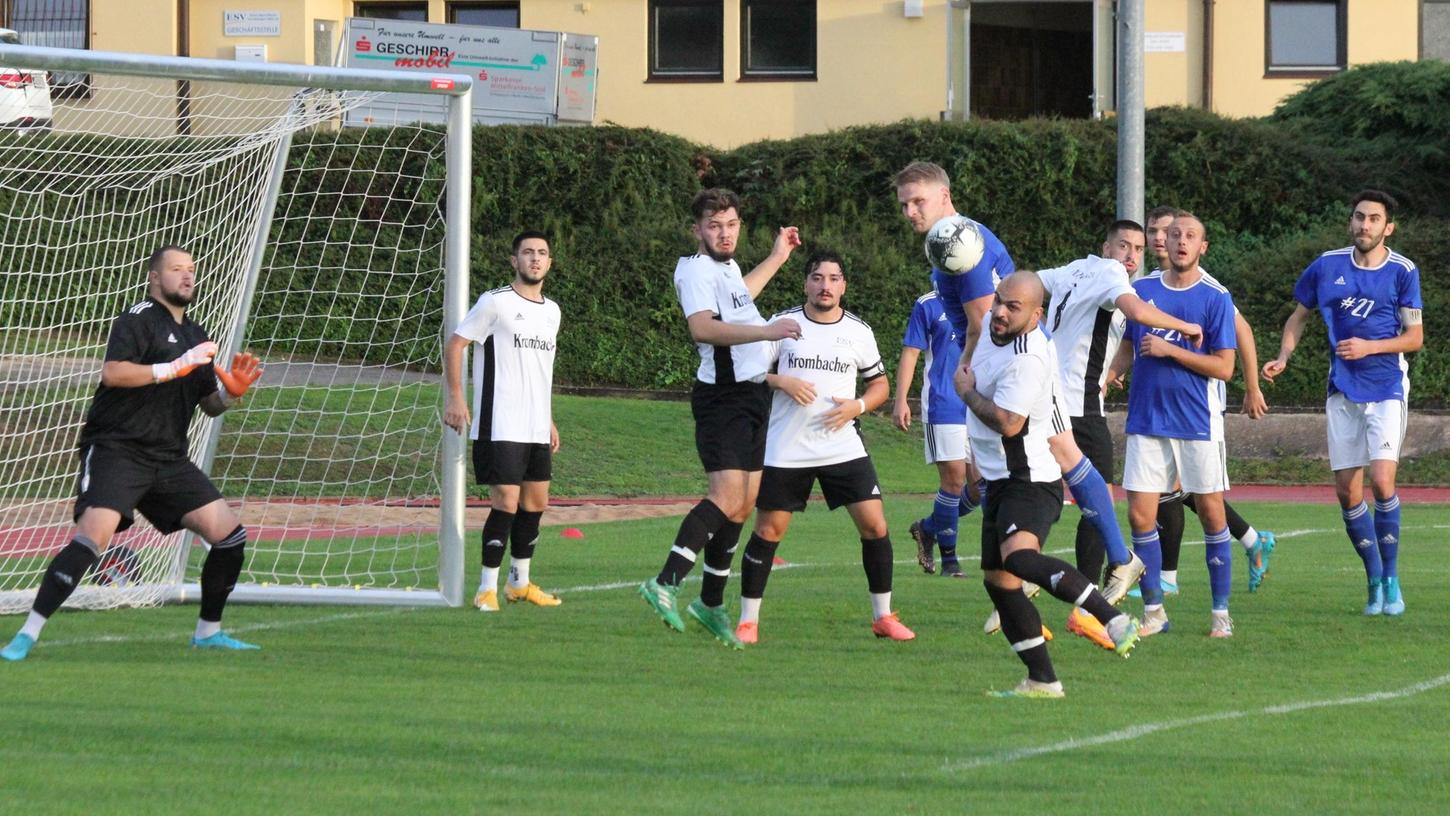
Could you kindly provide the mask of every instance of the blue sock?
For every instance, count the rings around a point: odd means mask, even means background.
[[[1129,553],[1121,535],[1110,491],[1106,482],[1085,456],[1064,476],[1070,492],[1082,513],[1100,534],[1104,542],[1110,564],[1123,564],[1130,560]]]
[[[1209,574],[1213,610],[1227,610],[1232,584],[1232,538],[1227,527],[1216,533],[1205,533],[1205,558]]]
[[[1162,553],[1157,528],[1147,533],[1132,533],[1133,551],[1145,564],[1146,568],[1139,582],[1140,590],[1145,604],[1161,604],[1163,600],[1163,593],[1161,585]]]
[[[1400,534],[1400,503],[1397,495],[1392,495],[1389,499],[1375,502],[1374,527],[1382,569],[1382,573],[1385,578],[1397,578],[1397,559]]]
[[[965,488],[961,491],[959,502],[959,516],[965,516],[970,514],[977,509],[985,500],[986,483],[985,479],[979,479],[976,484],[977,494],[978,498],[974,501],[971,497],[969,491]]]
[[[955,552],[957,542],[958,496],[945,490],[939,490],[935,498],[931,515],[922,521],[922,527],[935,537],[941,552],[943,565],[956,564],[958,560]]]
[[[1370,581],[1377,581],[1382,578],[1383,572],[1379,549],[1376,545],[1376,536],[1373,522],[1369,514],[1367,505],[1363,501],[1354,507],[1342,511],[1345,527],[1350,540],[1359,556],[1363,561],[1367,576]]]

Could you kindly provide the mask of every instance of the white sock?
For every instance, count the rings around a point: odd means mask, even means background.
[[[38,640],[42,630],[48,620],[35,611],[31,611],[25,623],[18,633],[27,635],[34,640]]]
[[[1178,581],[1177,570],[1161,570],[1161,581],[1177,585]]]
[[[1211,611],[1214,617],[1228,617],[1230,612],[1226,609],[1215,609]]]
[[[1258,542],[1258,532],[1250,526],[1239,540],[1242,546],[1247,550],[1252,548]]]
[[[211,622],[199,619],[195,631],[194,637],[197,639],[204,639],[213,635],[221,631],[221,624],[219,621],[215,622]]]
[[[740,623],[758,623],[760,607],[763,599],[759,598],[747,598],[742,596],[740,600],[741,610],[739,620]]]
[[[511,589],[521,589],[526,588],[529,583],[529,572],[531,559],[525,558],[513,558],[510,563],[510,567],[508,583]]]
[[[891,614],[891,592],[884,593],[870,593],[871,604],[873,613],[873,620],[879,620]]]
[[[497,590],[499,568],[495,567],[491,568],[487,567],[483,567],[481,577],[481,581],[478,592],[481,593]]]
[[[1145,604],[1144,609],[1145,613],[1155,611],[1161,610],[1163,608],[1163,604]]]

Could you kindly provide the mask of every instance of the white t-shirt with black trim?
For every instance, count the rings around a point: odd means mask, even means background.
[[[1048,446],[1048,438],[1071,428],[1059,408],[1058,364],[1053,344],[1039,326],[1000,346],[993,341],[988,329],[989,314],[985,316],[981,337],[974,351],[971,364],[976,377],[976,390],[1000,408],[1027,418],[1022,430],[1015,436],[1005,437],[985,424],[968,406],[967,425],[974,462],[985,479],[992,481],[1007,479],[1034,482],[1057,482],[1061,477],[1061,471]]]
[[[1120,262],[1091,255],[1062,267],[1042,270],[1037,273],[1050,299],[1044,319],[1058,356],[1064,410],[1071,417],[1103,415],[1102,388],[1106,379],[1108,365],[1122,335],[1120,329],[1114,337],[1113,324],[1117,309],[1116,300],[1126,294],[1134,294],[1126,269]]]
[[[552,375],[561,318],[559,306],[547,297],[537,302],[521,295],[510,285],[484,292],[455,330],[455,334],[477,343],[473,362],[474,414],[470,435],[471,439],[541,444],[550,443]]]
[[[679,301],[686,317],[704,311],[713,312],[719,320],[732,325],[765,325],[735,261],[719,262],[707,255],[697,254],[680,258],[674,274],[674,283]],[[718,346],[706,343],[696,343],[701,360],[696,377],[702,383],[723,385],[763,379],[769,367],[769,353],[767,340],[731,346]]]
[[[805,380],[815,385],[816,398],[812,404],[803,407],[782,391],[775,390],[767,436],[765,466],[794,468],[823,466],[854,460],[867,456],[857,420],[833,432],[826,429],[824,415],[837,405],[832,398],[857,399],[857,380],[868,381],[885,375],[885,369],[873,331],[867,323],[847,310],[833,323],[816,322],[807,315],[803,306],[776,314],[771,320],[789,316],[801,325],[802,337],[768,343],[775,373]]]

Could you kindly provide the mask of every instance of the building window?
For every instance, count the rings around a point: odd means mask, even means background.
[[[447,15],[448,23],[470,25],[509,28],[520,28],[520,4],[516,2],[453,2],[448,4]]]
[[[721,81],[723,77],[723,0],[649,0],[649,79],[675,81]]]
[[[8,7],[9,14],[4,24],[18,32],[20,42],[25,45],[62,48],[85,49],[89,47],[89,0],[12,0],[7,4],[0,4]],[[90,76],[85,73],[55,71],[48,74],[52,98],[87,98],[90,94]]]
[[[816,0],[741,0],[741,79],[814,79],[816,74]]]
[[[354,9],[355,16],[364,18],[419,22],[428,22],[428,2],[354,2]]]
[[[1266,73],[1276,75],[1320,75],[1341,70],[1347,65],[1346,0],[1266,0]]]

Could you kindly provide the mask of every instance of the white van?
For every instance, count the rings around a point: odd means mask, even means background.
[[[0,67],[0,130],[18,130],[24,132],[49,132],[52,127],[53,112],[46,72],[23,69]],[[17,31],[0,28],[0,43],[11,45],[21,45]]]

